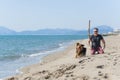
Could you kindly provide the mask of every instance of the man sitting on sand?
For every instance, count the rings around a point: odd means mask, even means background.
[[[105,48],[105,41],[102,35],[98,34],[98,30],[99,32],[98,28],[94,28],[93,32],[94,30],[94,34],[90,36],[90,38],[88,42],[90,46],[90,41],[91,43],[91,54],[94,55],[95,53],[102,54],[105,52],[103,51]],[[101,46],[101,40],[103,44],[103,49]]]

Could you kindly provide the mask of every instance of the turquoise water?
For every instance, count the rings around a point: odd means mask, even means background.
[[[54,51],[64,49],[64,47],[68,45],[72,42],[76,40],[84,39],[88,37],[85,35],[11,35],[7,36],[7,35],[5,36],[0,36],[0,66],[1,64],[0,69],[0,78],[2,78],[13,75],[19,73],[18,69],[27,65],[30,65],[31,64],[40,62],[42,57],[47,55],[53,52]]]

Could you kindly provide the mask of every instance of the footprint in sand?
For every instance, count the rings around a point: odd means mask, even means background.
[[[87,75],[81,75],[83,76],[78,76],[74,77],[71,79],[69,80],[89,80],[89,76]]]
[[[37,75],[49,74],[48,73],[50,72],[47,70],[42,70],[42,71],[32,74],[32,76]]]
[[[74,77],[74,75],[72,74],[68,74],[70,75],[66,75],[66,77]]]
[[[113,65],[115,66],[117,63],[118,62],[114,62]]]
[[[108,56],[106,55],[103,57],[108,58]]]
[[[72,74],[74,72],[67,72],[64,74]]]
[[[77,66],[75,65],[66,66],[68,65],[65,66],[67,67],[61,68],[57,70],[52,73],[53,77],[57,78],[63,76],[61,75],[65,74],[65,72],[73,69]],[[69,74],[70,74],[70,73],[69,72]]]
[[[89,76],[85,75],[82,75],[81,78],[83,80],[89,80]]]
[[[63,65],[59,67],[60,68],[52,72],[50,72],[46,70],[39,72],[41,75],[42,76],[38,79],[44,80],[45,79],[50,80],[51,78],[55,78],[56,79],[64,75],[65,73],[66,75],[66,77],[70,77],[71,76],[72,78],[73,74],[72,73],[74,72],[67,72],[75,68],[77,66],[73,64],[74,65]]]
[[[94,77],[93,80],[102,80],[98,77]]]
[[[84,58],[83,60],[80,60],[79,63],[84,63],[85,62]]]
[[[66,72],[65,74],[67,75],[64,77],[68,77],[66,78],[70,77],[74,77],[73,72]]]
[[[84,69],[84,67],[81,67],[81,69]]]
[[[18,80],[18,78],[14,77],[12,77],[7,80]]]
[[[108,73],[103,73],[100,71],[98,71],[98,75],[100,79],[101,78],[107,79],[109,78]],[[98,77],[93,78],[96,80],[98,80]],[[103,79],[101,79],[101,80],[102,80]]]
[[[23,80],[32,80],[32,78],[31,77],[27,77]]]
[[[88,59],[91,59],[89,56]]]
[[[109,57],[107,60],[111,60]]]
[[[98,73],[98,76],[103,76],[103,74],[100,70]]]
[[[114,59],[114,61],[117,61],[119,59]]]
[[[96,67],[96,68],[101,69],[105,68],[104,67],[104,65],[99,65],[97,66]]]
[[[109,77],[107,73],[103,76],[103,78],[108,79]]]

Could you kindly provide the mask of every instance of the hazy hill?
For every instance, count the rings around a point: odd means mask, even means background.
[[[109,26],[105,25],[100,25],[102,26],[97,26],[98,30],[99,28],[99,33],[106,33],[114,31],[113,30],[113,28]],[[92,27],[91,32],[92,34],[93,29]]]
[[[88,31],[86,30],[79,30],[65,29],[42,29],[34,31],[25,31],[17,32],[13,30],[3,27],[0,27],[0,35],[81,35],[88,34]],[[99,32],[102,33],[106,33],[114,31],[113,30],[113,28],[109,26],[103,25],[99,26],[96,27],[99,28]],[[93,28],[91,28],[91,35],[93,32]]]
[[[11,35],[16,34],[16,31],[12,30],[2,26],[0,26],[0,35]]]
[[[18,34],[26,34],[39,35],[61,35],[68,34],[66,35],[78,34],[78,31],[69,29],[40,29],[42,30],[30,31],[23,31]]]

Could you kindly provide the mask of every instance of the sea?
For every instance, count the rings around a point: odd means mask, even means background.
[[[19,69],[21,69],[23,67],[40,62],[41,62],[43,57],[49,55],[47,54],[52,54],[53,52],[63,50],[68,46],[77,40],[86,39],[87,37],[87,35],[0,35],[0,79],[4,79],[2,78],[8,77],[13,75],[18,74],[20,73]]]

